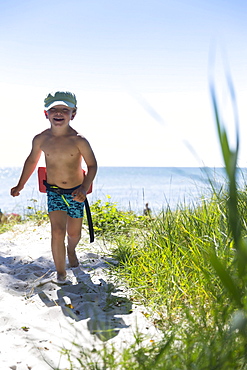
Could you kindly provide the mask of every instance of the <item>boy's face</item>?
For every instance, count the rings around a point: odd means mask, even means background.
[[[55,126],[61,126],[68,125],[71,119],[72,120],[73,120],[76,114],[76,109],[72,108],[62,105],[57,105],[46,111],[45,112],[46,118],[48,118],[51,124]]]

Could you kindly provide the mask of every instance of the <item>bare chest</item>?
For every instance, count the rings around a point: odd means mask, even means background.
[[[73,140],[69,138],[50,138],[46,140],[45,140],[42,145],[42,150],[47,158],[53,159],[57,160],[58,158],[63,159],[68,159],[73,157],[80,156],[80,154],[77,146],[74,140]]]

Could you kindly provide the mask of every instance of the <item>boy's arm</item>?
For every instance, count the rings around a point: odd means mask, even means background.
[[[32,147],[31,151],[24,164],[22,172],[19,181],[17,185],[11,189],[11,195],[14,197],[19,195],[21,190],[23,189],[26,183],[34,171],[39,160],[41,155],[40,143],[39,136],[36,136],[33,140]]]
[[[97,172],[97,162],[95,156],[91,147],[89,143],[85,138],[81,138],[79,141],[78,147],[85,162],[87,166],[87,171],[84,178],[82,185],[71,194],[74,195],[74,200],[82,202],[85,200],[87,192],[90,186],[94,179]]]

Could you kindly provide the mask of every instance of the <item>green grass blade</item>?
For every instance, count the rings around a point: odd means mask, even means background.
[[[212,265],[217,273],[221,281],[225,288],[233,299],[237,305],[237,306],[241,308],[243,306],[242,301],[241,299],[242,295],[241,291],[237,285],[237,284],[233,279],[223,264],[216,255],[217,254],[211,254],[210,259],[210,261]]]

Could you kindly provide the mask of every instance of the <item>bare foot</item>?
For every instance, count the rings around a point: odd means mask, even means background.
[[[62,282],[63,281],[67,280],[66,279],[66,272],[65,274],[61,274],[57,273],[57,280]]]
[[[69,247],[67,247],[68,260],[69,260],[70,267],[75,267],[79,266],[79,262],[75,252],[75,250],[71,251],[70,252]]]

